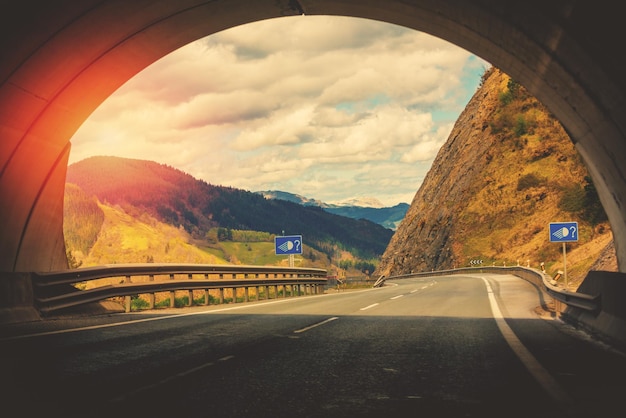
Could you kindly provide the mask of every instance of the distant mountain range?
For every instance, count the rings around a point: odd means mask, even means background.
[[[255,192],[262,195],[267,199],[275,199],[287,201],[299,204],[305,206],[316,206],[321,208],[330,213],[355,219],[365,219],[381,225],[391,230],[395,230],[404,217],[410,205],[405,203],[400,203],[392,207],[384,207],[376,198],[358,199],[352,199],[337,203],[326,203],[319,200],[305,197],[300,195],[281,191],[272,190],[268,191],[260,191]]]
[[[111,206],[117,206],[136,217],[146,213],[160,221],[184,229],[195,238],[204,239],[211,228],[225,228],[236,230],[262,231],[277,235],[286,234],[301,234],[305,239],[305,243],[316,250],[331,254],[338,248],[346,250],[363,259],[376,258],[382,254],[393,234],[392,230],[365,218],[356,219],[331,213],[315,205],[307,206],[280,199],[268,199],[257,193],[229,187],[214,186],[172,167],[150,161],[113,157],[97,156],[69,165],[66,182],[77,185],[88,196],[95,196],[101,202]]]

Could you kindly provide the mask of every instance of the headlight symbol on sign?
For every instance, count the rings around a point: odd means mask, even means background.
[[[284,241],[278,248],[279,250],[286,253],[287,252],[291,251],[295,246],[295,245],[294,241]]]

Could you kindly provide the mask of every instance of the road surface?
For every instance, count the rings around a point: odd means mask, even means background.
[[[1,404],[11,417],[53,416],[108,417],[382,417],[622,417],[621,403],[626,397],[626,356],[547,314],[540,317],[536,309],[547,301],[533,285],[512,275],[478,274],[396,280],[380,288],[248,303],[79,318],[64,318],[4,327],[0,336],[3,381]]]

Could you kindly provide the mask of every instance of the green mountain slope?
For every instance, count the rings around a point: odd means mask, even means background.
[[[163,223],[146,213],[139,215],[131,215],[120,207],[99,203],[95,197],[89,197],[76,185],[68,183],[66,187],[64,232],[71,267],[124,263],[150,262],[161,263],[243,264],[258,265],[288,265],[288,257],[275,255],[273,235],[251,231],[233,231],[217,228],[210,230],[206,240],[193,239],[185,229]],[[301,256],[295,256],[296,266],[324,268],[332,270],[331,260],[324,254],[305,245]],[[228,240],[219,240],[220,234],[229,235]]]
[[[143,216],[149,216],[159,221],[184,230],[195,240],[205,240],[210,229],[219,227],[236,230],[261,231],[276,235],[287,234],[301,234],[305,245],[332,257],[338,249],[343,249],[362,259],[378,258],[384,251],[394,232],[371,221],[353,219],[328,213],[317,207],[306,207],[286,201],[268,200],[255,193],[233,188],[211,185],[174,168],[154,162],[114,157],[92,157],[68,166],[67,183],[76,185],[88,196],[94,196],[104,204],[121,208],[124,212],[137,219]]]

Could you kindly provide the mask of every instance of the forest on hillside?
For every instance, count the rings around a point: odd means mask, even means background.
[[[177,169],[155,162],[114,157],[92,157],[68,166],[67,184],[75,186],[68,187],[68,196],[74,196],[73,187],[79,187],[86,196],[76,200],[83,201],[92,198],[104,204],[119,208],[138,219],[147,214],[166,224],[182,228],[196,240],[205,240],[212,229],[220,227],[232,230],[246,230],[263,232],[276,235],[303,235],[309,246],[332,257],[338,249],[348,251],[356,257],[366,260],[377,258],[383,253],[394,231],[373,222],[362,219],[354,219],[329,213],[318,207],[304,206],[283,200],[267,199],[256,193],[230,187],[216,186],[195,178]],[[88,214],[89,221],[69,221],[78,223],[87,222],[90,230],[98,230],[98,219]],[[82,249],[93,240],[93,232],[79,235],[85,243],[75,242]],[[70,242],[76,241],[70,236]]]

